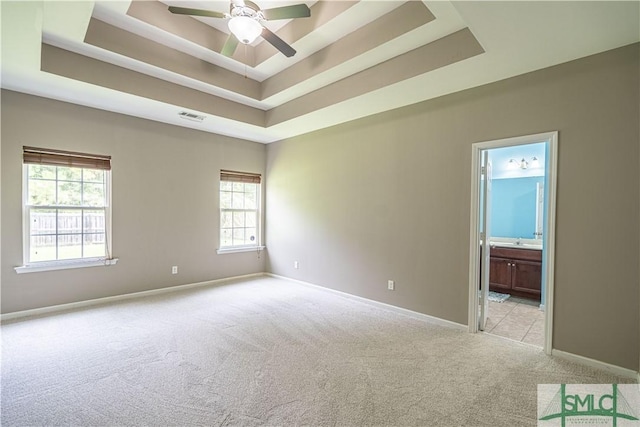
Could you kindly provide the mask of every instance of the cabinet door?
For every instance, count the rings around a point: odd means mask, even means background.
[[[493,290],[497,292],[509,291],[511,289],[512,277],[512,260],[498,257],[491,257],[490,264],[490,290]]]
[[[524,292],[539,297],[541,293],[541,263],[539,262],[517,260],[513,262],[512,272],[513,270],[512,285],[513,289],[519,291]]]

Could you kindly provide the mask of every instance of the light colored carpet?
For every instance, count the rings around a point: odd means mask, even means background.
[[[548,357],[536,348],[483,334],[473,334],[437,325],[315,288],[267,277],[216,287],[185,291],[6,323],[2,325],[1,416],[2,426],[39,425],[146,425],[150,426],[221,425],[460,426],[535,426],[537,383],[607,383],[628,381],[591,369]]]

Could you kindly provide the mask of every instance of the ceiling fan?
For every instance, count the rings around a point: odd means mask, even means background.
[[[169,6],[169,11],[176,14],[229,19],[228,26],[231,32],[220,54],[231,57],[235,51],[238,43],[250,44],[260,35],[283,54],[288,57],[292,57],[297,51],[274,33],[262,25],[262,21],[297,18],[310,16],[310,8],[305,4],[299,4],[268,9],[261,9],[254,3],[248,0],[231,0],[229,13],[225,13],[207,10]]]

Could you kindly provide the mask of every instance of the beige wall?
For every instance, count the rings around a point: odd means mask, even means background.
[[[267,219],[268,269],[273,272],[461,323],[467,324],[471,144],[475,142],[559,130],[554,348],[631,369],[638,370],[640,193],[639,158],[639,46],[634,45],[533,73],[269,145],[267,149]],[[386,291],[387,279],[396,280],[396,291]],[[300,269],[293,269],[293,261],[299,261]]]
[[[437,99],[267,146],[267,223],[268,265],[251,253],[216,256],[218,234],[217,175],[220,168],[262,172],[265,164],[265,146],[2,90],[1,173],[1,279],[2,313],[263,271],[267,270],[462,323],[467,323],[467,296],[471,143],[553,130],[559,130],[559,158],[554,348],[638,370],[640,229],[639,44],[512,79]],[[115,266],[18,275],[12,268],[22,263],[21,174],[21,146],[32,145],[113,155],[113,248],[120,262]],[[397,291],[386,291],[386,280],[396,279]],[[179,265],[180,275],[171,276],[170,265]],[[293,270],[293,261],[300,261],[300,269]]]
[[[2,94],[1,165],[2,190],[1,309],[3,313],[227,277],[265,271],[264,258],[258,259],[256,253],[217,255],[219,214],[218,195],[218,176],[221,168],[264,173],[265,145],[243,141],[3,90]],[[18,275],[13,268],[22,264],[22,145],[71,150],[112,156],[113,255],[120,259],[118,265]],[[179,265],[179,275],[171,275],[171,265]]]

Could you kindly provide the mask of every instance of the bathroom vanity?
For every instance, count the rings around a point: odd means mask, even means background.
[[[540,300],[541,292],[542,251],[538,249],[528,248],[496,246],[492,245],[490,256],[490,290],[502,293],[506,293],[516,296]]]

